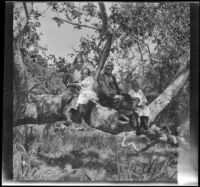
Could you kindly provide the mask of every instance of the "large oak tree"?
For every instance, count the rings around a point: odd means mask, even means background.
[[[188,80],[189,74],[190,53],[189,44],[189,3],[115,3],[110,8],[110,14],[108,15],[105,4],[106,3],[100,2],[96,4],[92,3],[52,2],[46,4],[54,11],[58,13],[58,16],[53,18],[59,25],[64,24],[69,24],[78,29],[84,28],[96,30],[96,36],[89,38],[83,38],[80,42],[80,48],[87,56],[91,51],[94,54],[92,62],[93,66],[97,68],[95,78],[97,79],[110,55],[117,54],[121,58],[127,58],[126,54],[133,48],[137,51],[141,58],[139,63],[135,63],[134,58],[130,62],[130,69],[124,73],[128,80],[134,77],[134,73],[141,67],[145,67],[160,73],[162,76],[166,67],[171,68],[166,77],[161,77],[159,92],[149,105],[151,113],[149,119],[153,122],[158,114],[163,111],[172,100],[180,91]],[[27,69],[22,56],[21,48],[23,44],[25,30],[30,20],[30,16],[36,13],[32,9],[32,3],[15,3],[14,16],[15,25],[14,30],[14,74],[13,78],[14,94],[14,105],[13,112],[15,125],[23,116],[23,112],[29,92]],[[100,124],[96,128],[116,134],[125,130],[116,124],[113,129],[112,123],[108,123],[106,127]],[[155,45],[154,50],[151,49],[152,42]],[[35,119],[35,124],[39,121]]]

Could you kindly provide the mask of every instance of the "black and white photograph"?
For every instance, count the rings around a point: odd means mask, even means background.
[[[111,185],[126,184],[133,185],[137,183],[141,184],[197,184],[197,175],[194,165],[190,164],[187,160],[198,158],[196,154],[192,154],[191,147],[191,105],[190,101],[191,73],[191,2],[95,2],[55,1],[37,2],[15,1],[13,5],[13,47],[13,60],[12,65],[13,69],[12,88],[13,98],[12,115],[12,170],[13,182],[25,184],[43,183],[76,184],[107,184]]]

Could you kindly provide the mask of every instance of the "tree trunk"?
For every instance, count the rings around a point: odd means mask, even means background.
[[[114,109],[110,109],[106,107],[104,107],[100,105],[96,105],[96,106],[92,111],[90,119],[90,126],[97,129],[107,133],[113,134],[115,135],[125,131],[129,131],[134,130],[129,126],[129,122],[123,121],[120,119],[119,118],[119,113],[118,111]]]
[[[97,80],[100,74],[102,69],[103,69],[105,63],[109,55],[111,47],[112,41],[112,35],[110,32],[107,36],[107,41],[104,48],[104,52],[99,63],[96,73],[95,78],[95,80]]]
[[[186,69],[184,72],[180,73],[172,83],[164,90],[162,94],[157,97],[149,106],[150,110],[150,121],[153,122],[158,114],[162,111],[163,111],[166,106],[170,103],[173,98],[174,97],[178,94],[179,90],[183,87],[187,80],[189,75],[189,69]]]
[[[112,36],[113,36],[111,32],[108,29],[107,19],[108,19],[104,3],[100,2],[99,5],[101,13],[100,16],[101,14],[102,26],[101,31],[102,33],[100,34],[105,34],[107,39],[107,41],[104,47],[103,54],[101,57],[100,62],[99,62],[95,77],[95,80],[97,80],[100,74],[109,55],[111,47],[112,41]]]
[[[13,121],[14,125],[20,117],[22,111],[26,101],[28,94],[28,82],[27,84],[28,79],[26,67],[24,64],[21,52],[20,50],[21,46],[24,29],[28,21],[28,17],[32,7],[26,6],[28,4],[24,3],[15,3],[14,10],[15,11],[16,6],[18,9],[21,5],[21,10],[19,18],[19,20],[14,20],[14,27],[13,36],[14,34],[13,47],[14,58],[13,69],[13,95],[14,93],[13,102]],[[16,26],[21,20],[21,27],[16,27]]]

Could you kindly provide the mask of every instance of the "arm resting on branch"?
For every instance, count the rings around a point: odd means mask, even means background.
[[[74,87],[72,86],[76,87],[80,87],[82,85],[79,83],[69,83],[68,82],[67,87]]]

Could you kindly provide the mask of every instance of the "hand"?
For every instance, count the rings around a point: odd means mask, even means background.
[[[69,83],[68,82],[67,87],[73,86],[80,87],[80,84],[78,83]]]
[[[74,86],[74,83],[72,83],[68,82],[67,87]]]
[[[70,85],[69,81],[66,85],[66,87],[69,87],[69,83]]]
[[[124,96],[120,95],[115,95],[114,98],[115,99],[123,100],[124,98]]]

